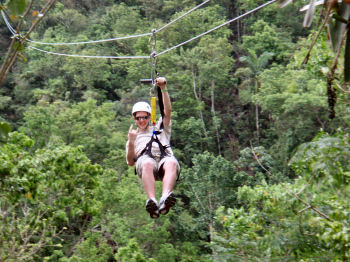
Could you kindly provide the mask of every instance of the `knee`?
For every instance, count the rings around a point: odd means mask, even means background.
[[[152,161],[148,160],[147,161],[144,161],[143,165],[142,163],[142,169],[143,173],[146,172],[152,172],[153,174],[154,164]]]
[[[173,160],[169,160],[165,162],[164,165],[164,169],[167,169],[176,170],[177,166],[177,162]]]

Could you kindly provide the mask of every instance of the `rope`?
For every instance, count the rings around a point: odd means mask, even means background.
[[[184,45],[190,42],[214,31],[228,24],[238,20],[244,17],[261,9],[279,0],[272,0],[266,3],[239,16],[226,22],[207,31],[190,39],[183,42],[179,44],[161,52],[155,55],[157,57],[170,51],[174,49]]]
[[[165,25],[159,29],[156,30],[156,32],[160,32],[161,31],[172,24],[181,19],[185,16],[189,14],[197,9],[203,5],[209,2],[211,0],[206,0],[206,1],[202,3],[191,9],[182,15]]]
[[[107,58],[114,59],[149,59],[149,56],[106,56],[88,55],[83,55],[69,54],[53,52],[37,48],[32,46],[28,46],[28,48],[36,50],[42,52],[50,54],[58,55],[63,56],[73,57],[88,58],[96,58],[109,59]]]

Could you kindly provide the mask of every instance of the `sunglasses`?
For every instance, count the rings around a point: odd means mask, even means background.
[[[149,118],[149,116],[139,116],[141,117],[136,117],[134,118],[138,121],[142,119],[144,120],[148,120]]]

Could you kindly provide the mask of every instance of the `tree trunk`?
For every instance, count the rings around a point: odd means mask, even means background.
[[[211,101],[212,105],[211,109],[213,116],[213,121],[215,126],[216,132],[217,143],[218,151],[219,155],[221,155],[220,139],[219,135],[219,131],[216,119],[215,106],[214,104],[215,100],[214,91],[215,83],[213,79],[211,82]]]
[[[192,70],[193,84],[193,89],[195,97],[199,104],[200,102],[201,104],[201,98],[198,96],[197,91],[196,82],[196,78],[194,70]],[[207,143],[207,148],[209,147],[209,143],[207,133],[205,124],[203,115],[202,110],[199,110],[200,117],[203,125],[203,133],[205,137],[205,139]]]
[[[255,112],[256,124],[257,138],[257,142],[259,145],[260,141],[260,136],[259,119],[259,109],[258,104],[255,104]],[[258,92],[259,86],[260,84],[256,78],[255,80],[255,85],[256,89],[255,90],[255,94],[259,93]]]

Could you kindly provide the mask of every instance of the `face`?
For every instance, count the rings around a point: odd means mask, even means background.
[[[148,128],[150,117],[149,113],[145,112],[136,112],[135,116],[134,117],[135,122],[139,129],[144,130],[147,128]]]

